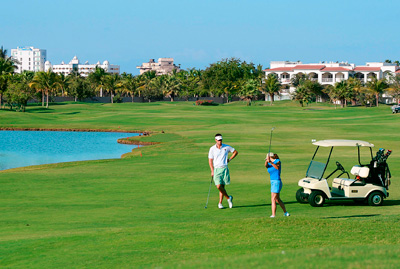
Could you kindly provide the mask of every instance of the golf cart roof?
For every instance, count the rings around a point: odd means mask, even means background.
[[[371,149],[375,145],[368,142],[359,140],[321,140],[319,141],[313,142],[314,145],[319,146],[325,147],[344,146],[357,146],[370,147]]]

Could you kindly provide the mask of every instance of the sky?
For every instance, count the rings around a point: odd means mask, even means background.
[[[136,67],[149,60],[167,57],[174,57],[174,63],[185,69],[191,68],[204,69],[211,64],[226,58],[234,57],[268,68],[271,61],[301,61],[305,63],[317,63],[323,61],[345,61],[359,65],[369,62],[392,60],[400,60],[400,36],[397,31],[400,12],[400,1],[396,0],[337,0],[333,1],[307,0],[300,1],[292,0],[279,1],[261,0],[203,0],[199,1],[185,0],[116,0],[110,1],[96,0],[24,0],[12,1],[0,0],[1,13],[0,20],[0,45],[7,49],[9,54],[13,48],[31,46],[47,50],[47,59],[53,64],[67,63],[76,55],[81,62],[97,63],[107,60],[112,64],[120,65],[121,71],[136,75],[140,72]]]

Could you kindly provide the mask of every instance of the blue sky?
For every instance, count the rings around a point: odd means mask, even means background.
[[[47,49],[47,58],[54,64],[58,64],[62,61],[69,62],[76,54],[82,63],[88,60],[91,64],[100,61],[109,60],[111,64],[120,64],[122,72],[138,74],[136,67],[152,58],[171,57],[183,68],[206,68],[210,64],[224,58],[237,57],[245,61],[260,64],[265,68],[274,60],[300,60],[304,63],[326,61],[346,61],[358,64],[363,64],[368,61],[400,60],[399,39],[397,28],[400,11],[400,1],[340,0],[333,1],[307,0],[302,1],[288,0],[284,1],[254,0],[243,1],[227,0],[203,0],[199,1],[183,0],[146,0],[140,1],[116,0],[112,1],[72,0],[29,0],[10,1],[0,0],[1,7],[9,11],[2,10],[0,18],[0,44],[9,51],[18,46],[31,46]]]

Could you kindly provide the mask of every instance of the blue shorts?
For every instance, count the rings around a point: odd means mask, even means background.
[[[273,180],[269,181],[271,182],[271,193],[280,193],[280,192],[282,188],[282,181],[278,180]]]

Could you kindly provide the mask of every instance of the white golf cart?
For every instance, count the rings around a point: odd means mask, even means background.
[[[301,188],[296,192],[296,200],[301,203],[310,203],[311,206],[318,207],[322,206],[326,199],[331,200],[352,200],[358,202],[362,202],[367,201],[370,206],[378,206],[383,203],[383,199],[389,196],[388,190],[391,175],[386,161],[391,153],[389,149],[385,154],[384,149],[380,149],[373,158],[372,150],[373,144],[364,141],[354,140],[320,140],[312,143],[317,147],[308,168],[305,178],[299,180],[298,184]],[[328,166],[334,147],[352,147],[357,148],[358,154],[358,163],[351,168],[351,173],[355,179],[350,178],[349,174],[339,162],[336,162],[336,169],[324,178],[324,173]],[[326,162],[319,162],[315,160],[318,151],[321,147],[325,147],[328,152],[328,157]],[[360,147],[369,148],[370,154],[369,163],[362,164],[360,158]],[[341,173],[337,177],[333,178],[331,188],[328,184],[328,179],[337,172]],[[348,177],[341,177],[346,174]]]

